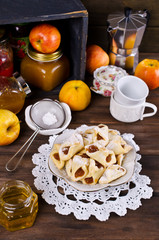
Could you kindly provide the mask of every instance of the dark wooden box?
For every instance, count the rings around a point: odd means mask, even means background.
[[[1,0],[0,3],[0,25],[5,25],[19,23],[29,23],[36,24],[40,22],[49,22],[56,25],[61,32],[62,38],[62,44],[63,50],[68,56],[70,60],[71,64],[71,72],[70,79],[79,79],[84,80],[85,70],[85,64],[86,58],[85,54],[87,38],[88,20],[88,12],[80,1],[81,0],[13,0]]]

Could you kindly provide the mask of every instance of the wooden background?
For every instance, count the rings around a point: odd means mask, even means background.
[[[88,43],[91,43],[98,44],[106,50],[108,50],[108,45],[107,30],[106,23],[108,14],[113,13],[119,12],[120,10],[123,14],[124,7],[129,7],[133,9],[133,11],[137,11],[147,9],[150,13],[150,19],[147,27],[141,44],[139,49],[141,53],[142,52],[156,53],[159,52],[159,0],[109,0],[111,1],[105,0],[82,0],[82,2],[86,8],[88,12],[89,20]]]

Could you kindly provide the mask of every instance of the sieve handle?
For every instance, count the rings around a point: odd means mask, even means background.
[[[40,130],[40,128],[37,128],[34,132],[29,138],[22,146],[13,156],[14,157],[10,158],[5,167],[7,171],[11,172],[15,170],[16,170],[16,169],[20,163],[28,149],[32,143],[39,132]],[[27,144],[27,146],[25,150],[19,159],[16,164],[13,168],[9,168],[9,166],[8,166],[12,161],[20,152]]]

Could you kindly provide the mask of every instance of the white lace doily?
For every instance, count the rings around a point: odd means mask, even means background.
[[[63,179],[55,177],[50,171],[48,167],[48,160],[51,149],[54,141],[57,135],[49,136],[49,143],[40,146],[37,153],[32,156],[32,160],[36,167],[31,171],[35,177],[34,183],[36,188],[43,191],[42,196],[48,204],[55,205],[55,210],[59,213],[63,215],[68,215],[73,213],[76,218],[80,220],[87,220],[91,215],[95,216],[98,220],[103,221],[108,220],[111,212],[118,214],[119,216],[123,216],[127,213],[127,209],[135,210],[142,205],[141,199],[148,199],[152,197],[153,189],[149,186],[150,182],[150,177],[143,175],[139,175],[142,167],[139,161],[141,159],[141,155],[137,154],[136,159],[135,170],[130,182],[125,183],[119,186],[113,187],[108,187],[108,188],[93,192],[82,192],[77,190],[72,187],[67,183]],[[137,151],[139,151],[139,146],[133,141],[134,135],[132,134],[125,134],[121,135],[131,142]]]

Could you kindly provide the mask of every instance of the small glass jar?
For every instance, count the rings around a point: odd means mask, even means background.
[[[4,76],[0,76],[0,108],[3,109],[7,109],[15,113],[16,115],[19,111],[20,112],[24,105],[26,96],[31,92],[30,88],[29,87],[24,80],[18,73],[13,73],[14,76],[9,78]]]
[[[10,231],[14,231],[30,227],[32,226],[35,220],[38,210],[38,198],[37,194],[35,194],[27,183],[19,180],[12,180],[3,184],[0,189],[0,224],[8,230]]]
[[[0,39],[0,76],[4,76],[11,77],[13,73],[13,52],[11,47],[9,43],[7,38],[5,36],[1,38]]]
[[[45,54],[37,52],[32,48],[29,45],[28,51],[28,55],[22,60],[20,69],[20,73],[27,83],[31,84],[45,91],[49,91],[53,89],[63,81],[67,79],[69,77],[70,71],[70,66],[68,58],[64,55],[63,54],[61,50],[59,50],[53,53],[49,54]]]
[[[10,43],[13,50],[15,70],[18,71],[19,71],[20,63],[21,61],[25,56],[26,55],[29,42],[29,41],[30,23],[22,23],[20,24],[13,24],[9,26],[9,29]]]

